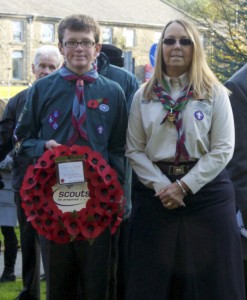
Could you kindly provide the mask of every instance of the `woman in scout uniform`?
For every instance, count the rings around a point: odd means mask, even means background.
[[[140,181],[135,187],[136,191],[131,219],[130,230],[129,276],[128,281],[127,300],[169,300],[173,299],[186,300],[230,300],[235,299],[244,300],[244,285],[239,234],[236,221],[233,186],[224,168],[232,157],[234,146],[234,129],[232,113],[227,91],[218,81],[208,66],[201,44],[199,34],[195,27],[185,20],[176,20],[168,23],[164,28],[157,49],[156,65],[152,78],[135,95],[130,112],[127,140],[127,155]]]

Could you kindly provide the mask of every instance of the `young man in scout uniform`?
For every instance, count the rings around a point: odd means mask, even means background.
[[[100,49],[100,29],[98,24],[91,16],[79,15],[72,15],[63,19],[60,23],[58,29],[59,48],[65,62],[63,67],[51,75],[39,81],[31,88],[25,108],[16,132],[18,139],[22,141],[22,153],[31,157],[40,157],[46,149],[53,149],[62,144],[71,145],[86,145],[99,152],[110,165],[117,171],[120,182],[124,184],[124,163],[125,137],[127,125],[127,108],[124,93],[118,84],[99,75],[94,64]],[[95,239],[91,246],[88,241],[74,241],[68,244],[58,244],[47,240],[47,250],[49,255],[48,271],[46,275],[47,285],[47,299],[74,300],[77,296],[77,289],[78,281],[82,292],[82,297],[86,300],[100,300],[109,299],[109,288],[111,241],[111,235],[108,227],[99,237]],[[105,99],[105,105],[93,108],[88,105],[88,100]]]

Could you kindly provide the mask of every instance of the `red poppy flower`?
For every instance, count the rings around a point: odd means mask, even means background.
[[[109,194],[112,195],[116,194],[120,200],[121,196],[123,196],[124,192],[123,194],[123,190],[119,182],[115,181],[116,182],[111,182],[108,186],[109,190]]]
[[[42,224],[42,229],[47,232],[45,233],[53,232],[53,230],[54,230],[56,226],[57,220],[56,220],[53,218],[46,215],[44,215],[39,219]]]
[[[109,215],[105,215],[103,216],[102,216],[99,222],[100,225],[105,228],[109,227],[112,221],[111,217]]]
[[[103,216],[105,212],[105,210],[99,208],[99,202],[95,201],[94,202],[91,198],[90,201],[87,202],[86,208],[83,215],[81,215],[81,221],[83,224],[85,220],[88,221],[99,221],[101,216]]]
[[[66,156],[69,154],[69,146],[64,145],[60,145],[62,146],[59,146],[53,149],[53,150],[55,157]]]
[[[43,168],[41,169],[49,168],[54,165],[54,158],[55,156],[53,151],[52,150],[49,150],[45,151],[43,155],[39,158],[35,167],[38,168]]]
[[[77,213],[76,212],[70,213],[71,212],[67,212],[63,214],[63,221],[64,225],[67,229],[67,230],[70,235],[70,236],[75,237],[80,233],[81,229],[81,225],[79,217]]]
[[[101,176],[100,176],[96,174],[96,176],[92,176],[90,181],[91,185],[95,187],[99,187],[100,185],[105,186],[104,182]]]
[[[93,200],[93,204],[95,208],[95,212],[102,216],[105,215],[106,212],[107,202],[101,202],[100,199],[99,199],[95,197]]]
[[[108,99],[107,98],[103,98],[103,99],[102,103],[107,104],[108,104]]]
[[[102,171],[108,166],[107,162],[103,159],[100,159],[97,165],[97,171],[101,176]]]
[[[38,168],[37,170],[35,166],[35,178],[38,178],[39,182],[40,183],[44,184],[49,181],[52,176],[53,176],[52,173],[52,169],[50,168]]]
[[[96,211],[96,203],[90,199],[89,200],[86,204],[86,210],[85,208],[84,213],[85,214],[81,215],[81,222],[83,223],[85,220],[90,222],[95,221],[96,221],[97,215],[101,215]]]
[[[49,199],[48,202],[44,203],[44,204],[43,208],[46,213],[47,217],[51,217],[55,220],[58,220],[60,216],[61,218],[62,212],[54,202],[53,199]]]
[[[54,227],[54,229],[52,233],[51,234],[51,240],[52,240],[58,243],[64,244],[70,242],[70,238],[65,227],[64,226],[61,222],[57,222]]]
[[[29,214],[27,218],[27,221],[32,221],[38,217],[37,212],[33,209],[29,211]],[[22,207],[25,209],[25,206]]]
[[[87,104],[88,107],[94,109],[95,109],[99,106],[99,102],[97,100],[93,99],[91,100],[89,100]]]
[[[87,146],[72,145],[70,148],[70,152],[68,152],[72,155],[83,155],[83,156],[85,155],[89,156],[87,155],[91,152],[91,148]]]
[[[117,174],[115,170],[110,168],[108,165],[101,173],[101,175],[106,185],[110,184],[111,182],[116,180],[117,176]]]
[[[47,180],[46,185],[53,186],[57,183],[57,178],[55,174],[55,167],[53,170],[52,176],[49,177],[49,180]]]
[[[105,209],[105,214],[110,216],[117,213],[120,209],[119,205],[115,203],[111,203],[113,204],[108,204]]]
[[[97,222],[88,222],[85,224],[83,224],[82,229],[82,233],[85,237],[85,238],[90,240],[94,239],[100,235],[103,231],[105,229],[100,226],[99,226]]]
[[[21,205],[24,210],[25,210],[26,214],[30,215],[33,210],[34,212],[34,208],[33,201],[31,200],[24,200],[26,201],[22,201]]]
[[[94,167],[98,165],[99,161],[102,161],[103,160],[102,155],[98,152],[94,151],[90,153],[88,157],[88,161],[90,165]]]
[[[90,165],[92,164],[86,163],[85,164],[85,177],[90,180],[92,177],[93,176],[97,176],[98,174],[96,172],[95,166]]]
[[[38,218],[36,218],[32,221],[32,225],[34,228],[35,229],[41,233],[41,231],[44,235],[46,232],[46,231],[43,227],[42,225],[43,223],[41,219],[37,217]]]
[[[42,202],[40,196],[36,195],[33,195],[32,199],[33,201],[32,200],[33,205],[33,209],[35,209],[37,211],[41,208],[43,207]]]
[[[32,201],[33,190],[32,192],[32,190],[22,189],[20,191],[20,196],[21,194],[22,201]]]
[[[108,203],[109,201],[109,193],[107,187],[103,186],[105,187],[100,186],[99,187],[95,187],[95,195],[101,202],[105,202]]]
[[[25,177],[25,179],[22,184],[23,189],[26,190],[32,189],[35,185],[36,185],[37,181],[34,177],[33,173],[34,171],[34,166],[32,165],[30,165],[27,170]]]

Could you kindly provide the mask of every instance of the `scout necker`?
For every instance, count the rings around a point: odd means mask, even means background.
[[[127,123],[127,111],[124,93],[118,84],[99,75],[94,64],[100,49],[100,29],[98,23],[91,16],[79,15],[71,15],[61,21],[58,28],[59,49],[64,58],[64,66],[54,73],[36,82],[31,88],[26,105],[16,130],[16,135],[21,144],[22,153],[30,157],[39,158],[47,149],[51,150],[62,144],[71,146],[73,145],[90,146],[94,151],[98,151],[113,169],[117,171],[120,182],[124,182],[124,152]],[[91,245],[86,241],[76,241],[66,244],[58,244],[52,241],[46,240],[46,246],[49,259],[46,277],[47,283],[47,300],[73,300],[77,299],[78,282],[84,300],[109,300],[109,287],[111,239],[110,230],[106,229]],[[96,100],[102,104],[95,107],[89,104]]]

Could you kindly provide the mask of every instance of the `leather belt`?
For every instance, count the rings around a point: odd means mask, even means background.
[[[155,162],[155,163],[160,169],[164,174],[168,175],[172,175],[176,176],[183,175],[187,174],[194,166],[197,162],[185,162],[178,165],[174,165],[168,162],[157,161],[159,162]]]

